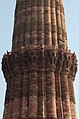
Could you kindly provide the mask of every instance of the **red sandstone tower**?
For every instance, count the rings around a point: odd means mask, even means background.
[[[7,85],[5,100],[5,103],[3,119],[77,119],[76,116],[75,101],[73,83],[74,82],[77,69],[77,61],[75,53],[71,53],[68,49],[67,44],[67,39],[65,23],[65,18],[63,5],[62,0],[17,0],[16,5],[15,15],[14,30],[12,44],[12,50],[9,54],[9,52],[3,56],[2,63],[2,68]]]

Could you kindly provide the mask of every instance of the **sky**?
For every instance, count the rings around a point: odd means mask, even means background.
[[[5,80],[3,74],[1,70],[1,63],[3,55],[7,50],[10,51],[11,51],[12,38],[14,22],[14,13],[16,0],[0,0],[0,119],[2,119],[4,105],[5,95],[6,85]],[[65,15],[66,25],[67,32],[68,44],[69,50],[70,48],[73,53],[75,50],[77,57],[78,61],[79,59],[79,39],[78,41],[79,37],[79,0],[73,0],[73,3],[72,0],[64,0]],[[74,82],[74,87],[76,103],[77,116],[78,118],[79,119],[79,71],[78,71],[76,76],[76,80]],[[79,70],[79,65],[78,68]]]

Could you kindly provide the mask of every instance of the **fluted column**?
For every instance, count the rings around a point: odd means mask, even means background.
[[[31,17],[32,13],[31,6],[31,0],[27,0],[29,1],[17,1],[16,5],[15,14],[15,19],[14,24],[15,22],[14,27],[13,39],[12,42],[13,42],[12,47],[12,51],[16,52],[22,50],[22,48],[28,46],[26,45],[30,45],[31,35],[31,22],[32,18]]]
[[[21,16],[20,20],[19,31],[20,32],[19,35],[20,35],[19,42],[20,46],[19,44],[19,50],[23,50],[22,49],[25,45],[25,29],[26,15],[26,4],[27,3],[23,2],[19,4],[21,4],[20,13],[20,18]]]
[[[39,58],[38,71],[38,119],[46,119],[46,114],[47,116],[46,109],[46,83],[45,70],[45,60],[42,53],[44,53],[41,49],[39,52]]]
[[[56,110],[56,102],[55,89],[55,81],[54,72],[53,71],[51,72],[49,68],[47,72],[46,71],[47,75],[46,74],[47,81],[47,83],[46,87],[47,85],[47,90],[46,94],[47,100],[46,99],[47,103],[47,118],[53,118],[57,119]],[[53,70],[53,69],[52,68],[52,70]]]
[[[73,76],[74,78],[73,73],[69,78],[69,91],[70,101],[71,113],[71,118],[73,119],[77,119],[76,108],[75,95],[74,97],[75,94],[74,93],[73,80]],[[73,114],[73,112],[74,112],[74,113]]]
[[[26,6],[26,14],[25,27],[25,47],[29,45],[30,45],[31,39],[31,16],[32,12],[31,9],[32,11],[31,6],[31,0],[28,0],[26,4],[25,2]]]
[[[46,98],[47,112],[47,119],[53,118],[51,119],[57,119],[56,106],[56,94],[55,87],[56,89],[55,84],[55,72],[54,74],[55,70],[54,57],[55,59],[54,54],[55,53],[51,51],[51,50],[45,51],[46,55],[45,54],[46,62],[45,60],[46,64]]]
[[[63,46],[62,37],[62,32],[61,19],[60,6],[60,0],[56,0],[56,13],[57,25],[57,31],[58,37],[57,37],[59,49],[60,47],[62,50]]]
[[[21,72],[22,68],[20,64],[19,55],[17,55],[17,56],[14,61],[15,61],[14,65],[14,69],[15,79],[16,82],[14,86],[14,95],[13,108],[12,119],[19,119],[21,115],[21,96],[22,92],[20,91],[22,91],[21,86],[22,88],[22,70]]]
[[[67,48],[67,36],[66,29],[65,20],[65,16],[63,4],[63,0],[60,0],[60,8],[61,20],[62,32],[62,41],[64,44],[65,49],[64,47],[65,51]]]
[[[70,104],[69,91],[68,84],[68,80],[66,72],[63,72],[61,75],[61,79],[62,85],[61,83],[62,87],[62,97],[63,111],[63,115],[64,119],[71,119],[71,113]]]
[[[38,70],[37,68],[38,68],[36,61],[37,62],[35,57],[37,56],[33,55],[34,51],[30,53],[29,54],[29,61],[28,59],[29,65],[28,63],[29,70],[28,68],[29,72],[29,106],[28,115],[28,119],[31,119],[36,118],[37,119],[38,115],[38,72],[37,74]]]
[[[62,58],[64,58],[62,67],[61,76],[61,84],[62,98],[63,112],[63,118],[66,119],[73,119],[71,118],[71,114],[70,101],[69,92],[68,79],[69,63],[69,59],[67,58],[69,58],[68,54],[64,54],[64,57]]]
[[[26,63],[24,67],[24,65],[22,66],[23,72],[23,80],[22,93],[22,100],[21,104],[22,102],[21,106],[22,104],[21,113],[21,118],[23,119],[24,118],[28,118],[28,110],[29,98],[29,94],[28,96],[29,92],[28,90],[29,84],[28,71],[29,70],[25,67],[27,67]]]
[[[44,23],[45,27],[45,45],[52,45],[51,31],[51,13],[50,4],[50,0],[45,0],[44,3],[44,17],[45,23],[44,21],[45,25]]]
[[[58,49],[58,47],[62,49],[67,49],[67,39],[65,23],[65,18],[63,4],[62,0],[39,0],[41,1],[35,0],[31,0],[27,1],[17,1],[15,13],[15,22],[14,26],[13,41],[12,50],[17,52],[18,51],[22,50],[24,47],[28,47],[30,45],[50,45],[54,47],[56,49]]]
[[[37,45],[37,0],[32,0],[31,4],[32,10],[31,24],[31,45]]]
[[[14,95],[14,89],[15,81],[14,74],[12,74],[11,77],[10,84],[10,88],[9,86],[10,90],[9,97],[9,101],[8,114],[8,119],[11,119],[12,118],[13,108]]]
[[[56,106],[57,114],[57,118],[63,119],[63,111],[62,98],[61,84],[61,82],[60,75],[62,67],[62,62],[63,56],[62,52],[58,52],[57,59],[56,69],[55,74],[55,78],[56,92]]]
[[[52,38],[52,45],[56,50],[58,47],[57,34],[57,27],[56,14],[56,4],[55,0],[51,0],[51,24]]]
[[[71,118],[73,119],[77,119],[76,108],[75,96],[74,91],[74,83],[73,85],[75,78],[75,77],[77,70],[77,63],[76,56],[73,52],[71,59],[71,63],[69,72],[68,77],[69,91],[70,100],[71,114]],[[73,114],[73,112],[74,112],[74,113]]]
[[[44,30],[44,0],[38,0],[40,1],[37,0],[38,11],[38,15],[37,18],[38,16],[37,23],[37,33],[38,31],[37,36],[37,44],[40,45],[44,45],[45,43],[45,39],[44,35],[45,37]]]

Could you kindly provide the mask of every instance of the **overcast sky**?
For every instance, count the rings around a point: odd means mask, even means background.
[[[8,50],[10,51],[11,49],[11,45],[13,29],[14,17],[14,12],[16,0],[0,0],[0,62],[2,61],[2,57],[4,53]],[[77,55],[78,61],[79,59],[79,0],[73,0],[73,3],[72,0],[64,0],[65,13],[66,19],[66,26],[67,30],[68,42],[69,50],[70,48],[73,53],[75,51]],[[3,76],[1,69],[0,71],[0,119],[2,119],[2,115],[4,102],[5,93],[6,85],[5,80]],[[79,71],[76,76],[76,79],[74,83],[75,90],[76,104],[78,119],[79,119],[79,112],[78,114],[79,110]],[[0,70],[1,68],[1,63],[0,65]]]

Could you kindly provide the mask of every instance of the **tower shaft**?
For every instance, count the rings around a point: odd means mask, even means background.
[[[73,84],[77,70],[77,61],[75,53],[71,53],[68,49],[67,46],[67,39],[65,21],[64,9],[63,5],[62,0],[17,0],[16,4],[15,15],[14,28],[12,44],[12,50],[11,52],[7,52],[3,57],[2,62],[2,68],[7,85],[5,101],[3,119],[77,119],[76,116],[75,101]]]
[[[29,0],[21,1],[17,0],[15,14],[14,30],[13,41],[12,47],[12,51],[17,52],[15,51],[20,51],[23,47],[25,48],[29,46],[35,46],[44,45],[46,48],[46,46],[50,46],[56,49],[60,48],[66,50],[67,48],[67,38],[66,34],[65,21],[64,10],[63,5],[61,0],[40,0],[42,1],[34,0],[35,1]]]

